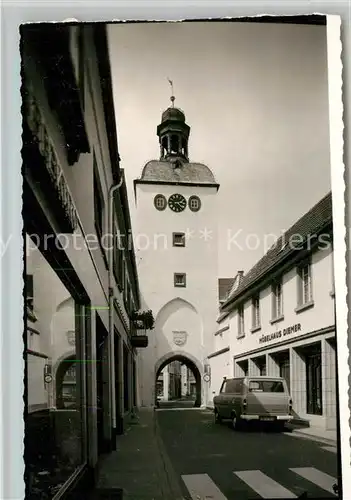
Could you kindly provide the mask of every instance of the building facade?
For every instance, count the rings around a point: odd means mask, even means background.
[[[95,479],[95,469],[100,454],[116,448],[116,434],[123,432],[123,424],[135,407],[137,395],[136,346],[141,347],[130,317],[140,306],[139,290],[133,246],[117,245],[117,237],[131,231],[126,191],[118,152],[106,31],[102,25],[33,25],[22,26],[23,166],[23,200],[26,310],[25,323],[26,399],[25,440],[26,484],[28,498],[57,498],[75,488],[90,490]],[[111,186],[118,186],[112,198]]]
[[[209,357],[212,375],[211,393],[218,393],[223,376],[263,375],[282,376],[286,379],[291,393],[295,418],[306,420],[312,425],[327,429],[336,429],[337,422],[336,417],[337,394],[336,389],[336,341],[334,295],[333,262],[332,201],[330,192],[291,228],[245,276],[239,275],[221,309],[218,329],[215,335],[217,348]]]
[[[155,404],[157,378],[162,369],[171,361],[178,360],[187,365],[195,375],[197,388],[196,405],[205,404],[208,389],[203,377],[206,368],[204,362],[211,349],[213,331],[217,314],[217,223],[216,196],[219,187],[210,169],[206,165],[190,162],[188,143],[190,128],[186,122],[184,113],[174,106],[174,98],[171,106],[164,111],[157,132],[160,148],[160,158],[148,162],[144,167],[140,178],[134,181],[135,192],[138,241],[138,269],[142,296],[143,308],[152,310],[155,315],[155,328],[150,338],[150,345],[142,354],[140,361],[141,397],[140,403],[144,406],[151,406]]]

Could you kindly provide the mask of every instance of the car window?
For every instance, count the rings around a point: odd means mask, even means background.
[[[229,380],[227,381],[226,392],[229,393],[241,393],[242,385],[242,380],[240,379],[235,379],[233,380]]]
[[[235,391],[235,382],[234,380],[231,380],[227,381],[225,392],[228,393],[234,393]]]
[[[285,391],[283,383],[280,381],[267,381],[251,380],[249,383],[249,391],[252,392],[267,392],[284,393]]]

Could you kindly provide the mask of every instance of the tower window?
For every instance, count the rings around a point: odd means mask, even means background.
[[[183,138],[182,143],[182,154],[186,156],[187,156],[187,142],[185,138]]]
[[[174,286],[177,287],[186,287],[186,274],[184,273],[175,273],[174,276]]]
[[[173,246],[181,247],[185,247],[185,233],[173,233]]]
[[[159,194],[155,196],[154,200],[154,204],[156,208],[156,209],[161,210],[165,210],[165,209],[167,205],[167,201],[165,197],[163,195]]]
[[[189,207],[191,211],[196,212],[200,210],[201,206],[201,202],[199,197],[197,196],[191,196],[189,199]]]
[[[164,151],[168,152],[168,140],[167,136],[162,139],[162,154],[164,154]]]
[[[177,135],[172,135],[171,138],[171,153],[178,153],[179,151],[179,139]]]

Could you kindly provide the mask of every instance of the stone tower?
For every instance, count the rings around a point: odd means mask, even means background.
[[[139,403],[143,406],[153,406],[155,401],[155,386],[157,375],[171,361],[178,359],[188,366],[194,373],[197,390],[196,407],[206,403],[208,398],[204,361],[212,349],[218,309],[218,257],[216,196],[219,188],[212,172],[205,164],[190,162],[188,148],[190,129],[183,112],[174,106],[174,97],[171,97],[172,105],[162,113],[161,123],[157,127],[160,150],[160,159],[150,161],[144,166],[140,178],[134,181],[136,204],[136,244],[139,276],[143,308],[152,310],[155,318],[155,328],[149,334],[149,346],[140,353],[139,380],[140,392]]]

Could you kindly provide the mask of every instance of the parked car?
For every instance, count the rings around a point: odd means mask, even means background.
[[[244,422],[255,421],[267,422],[278,427],[282,430],[287,422],[293,418],[292,413],[292,402],[285,379],[281,377],[257,376],[247,376],[238,378],[224,379],[219,394],[213,398],[215,422],[219,423],[223,420],[230,420],[234,429],[238,429]]]

